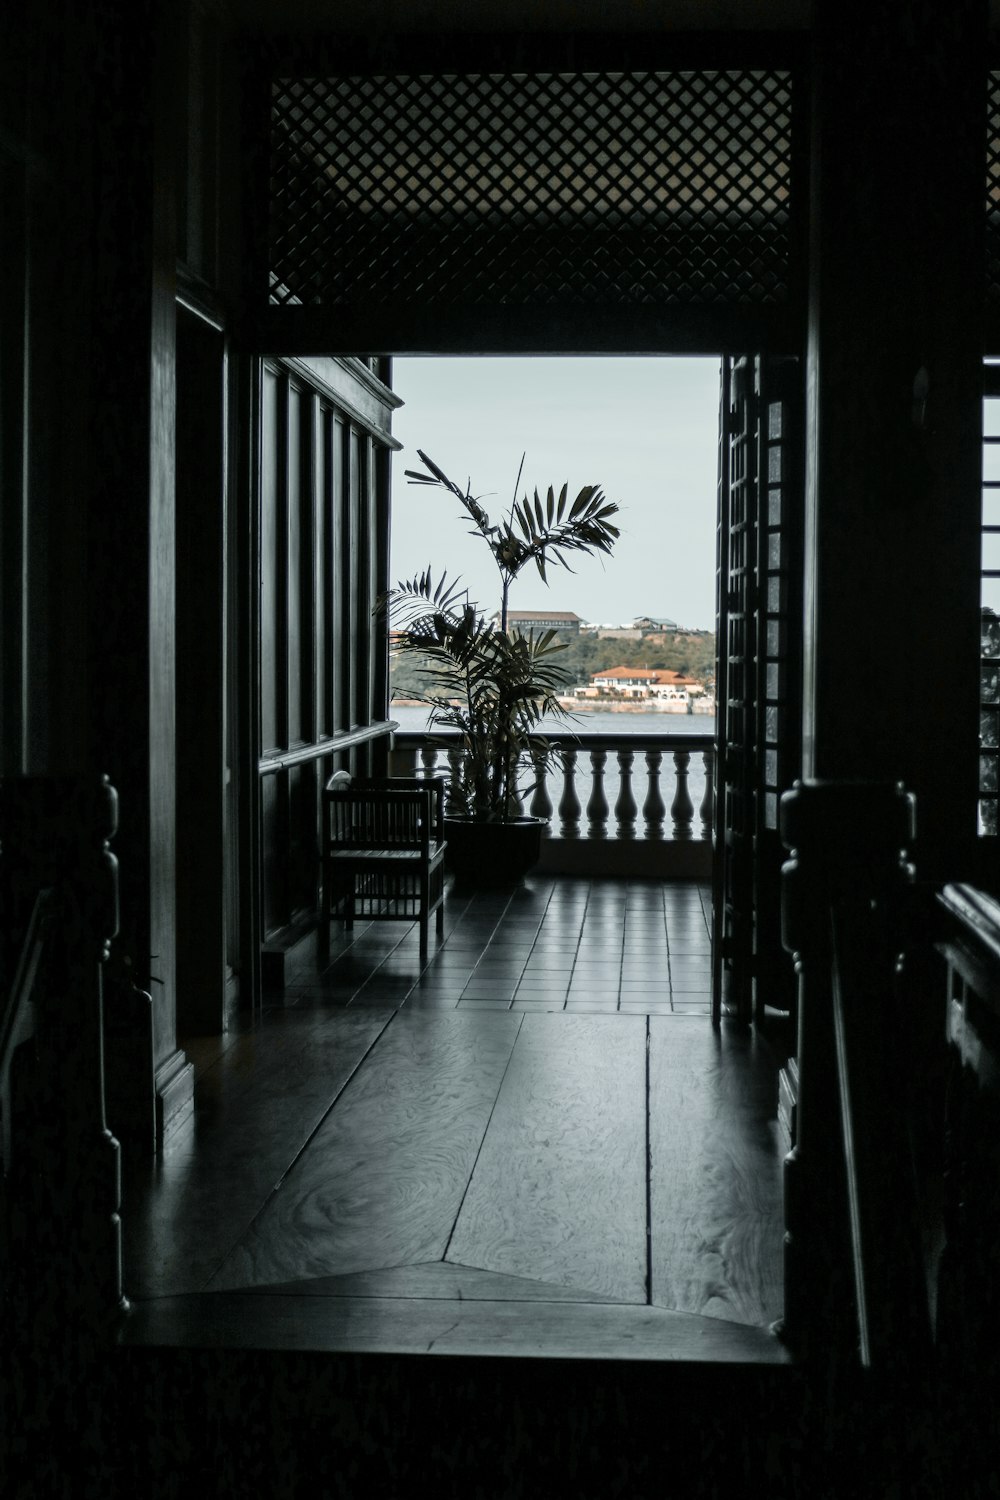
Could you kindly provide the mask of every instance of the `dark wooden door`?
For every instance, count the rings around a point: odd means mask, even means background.
[[[800,367],[797,360],[742,356],[723,358],[721,375],[717,571],[718,710],[714,896],[713,1019],[725,1013],[747,1023],[762,1016],[766,1006],[791,1011],[794,1000],[794,974],[780,941],[780,869],[784,854],[778,833],[778,802],[801,771],[802,522],[801,399]]]

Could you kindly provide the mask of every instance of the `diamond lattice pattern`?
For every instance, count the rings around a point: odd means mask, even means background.
[[[273,87],[270,240],[271,303],[335,304],[421,299],[428,306],[466,303],[551,304],[775,303],[787,298],[791,177],[792,79],[788,72],[729,72],[348,77],[278,82]]]
[[[989,75],[987,122],[986,241],[986,283],[987,301],[991,304],[1000,303],[1000,72],[991,71]]]

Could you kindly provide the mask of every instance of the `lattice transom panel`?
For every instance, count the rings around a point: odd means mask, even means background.
[[[992,70],[989,74],[987,122],[986,241],[986,282],[987,302],[993,304],[1000,303],[1000,72]]]
[[[427,306],[463,303],[552,304],[775,303],[788,297],[792,173],[792,77],[787,71],[349,77],[278,82],[273,87],[270,238],[270,295],[272,303],[335,304],[421,300]]]

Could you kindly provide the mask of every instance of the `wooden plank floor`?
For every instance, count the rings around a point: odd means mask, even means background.
[[[773,1322],[782,1312],[782,1199],[781,1156],[774,1113],[774,1063],[764,1044],[742,1030],[715,1030],[699,1022],[650,1019],[650,1065],[649,1092],[651,1301],[661,1306],[751,1324]]]
[[[448,1250],[447,1259],[636,1304],[647,1300],[645,1087],[647,1026],[642,1016],[530,1014],[524,1016],[517,1042]]]
[[[199,1047],[195,1118],[153,1170],[132,1169],[125,1194],[126,1288],[139,1303],[123,1337],[136,1343],[239,1337],[271,1347],[406,1350],[782,1361],[782,1352],[765,1328],[780,1312],[781,1207],[775,1064],[762,1040],[726,1029],[713,1032],[707,1016],[621,996],[643,994],[637,966],[623,982],[625,946],[609,961],[627,915],[636,953],[665,933],[663,892],[643,887],[632,907],[609,881],[563,901],[549,941],[540,946],[542,919],[530,900],[479,910],[475,923],[488,949],[502,925],[523,982],[525,955],[534,955],[537,973],[560,975],[564,941],[586,985],[573,1012],[565,997],[550,1009],[481,993],[478,1003],[415,1005],[399,994],[391,1006],[384,976],[367,1003],[336,1006],[317,993],[293,995],[246,1035]],[[702,895],[674,900],[678,974],[701,956]],[[370,979],[385,962],[384,938],[367,933]],[[457,963],[474,974],[479,959],[468,927]],[[498,966],[485,989],[507,987]],[[587,910],[590,926],[565,937]],[[600,1007],[607,981],[616,1001]]]
[[[309,1148],[275,1188],[247,1234],[208,1285],[215,1290],[442,1260],[500,1088],[522,1018],[514,1015],[432,1015],[400,1012],[314,1137]]]
[[[285,1016],[281,1025],[262,1028],[232,1040],[198,1076],[195,1119],[171,1140],[163,1156],[147,1170],[132,1168],[124,1180],[123,1215],[128,1292],[135,1298],[202,1289],[252,1224],[273,1188],[304,1149],[350,1077],[394,1015],[391,1010]]]

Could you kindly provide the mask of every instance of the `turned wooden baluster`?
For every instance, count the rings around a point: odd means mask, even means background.
[[[691,838],[694,809],[690,796],[687,783],[690,758],[690,751],[674,750],[674,758],[676,781],[676,788],[671,807],[671,814],[674,824],[674,837],[679,840]]]
[[[532,759],[535,776],[535,783],[530,808],[531,815],[549,821],[553,810],[547,787],[547,769],[544,753],[540,751],[532,751]]]
[[[636,817],[638,810],[631,784],[634,753],[632,748],[620,748],[617,753],[620,779],[619,793],[615,805],[615,816],[617,821],[619,838],[634,838]]]
[[[420,751],[420,758],[424,771],[424,775],[429,777],[433,775],[437,764],[438,752],[436,748],[424,745]]]
[[[604,788],[604,778],[607,753],[603,748],[591,749],[590,755],[592,774],[591,790],[587,806],[589,838],[600,839],[606,836],[609,807]]]
[[[562,836],[566,838],[578,837],[581,806],[576,790],[575,783],[577,751],[573,748],[567,748],[563,753],[563,765],[564,779],[563,790],[559,805],[559,813]]]
[[[714,747],[704,750],[703,759],[705,771],[705,789],[698,813],[703,826],[703,838],[711,839],[714,820],[714,781],[715,753]]]
[[[643,806],[643,814],[647,837],[654,838],[662,837],[663,825],[666,814],[666,807],[663,799],[659,781],[662,761],[662,749],[649,749],[645,753],[648,776],[647,792]]]

